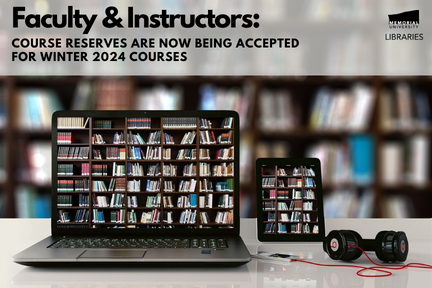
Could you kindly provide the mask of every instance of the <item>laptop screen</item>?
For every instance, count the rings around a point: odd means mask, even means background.
[[[77,230],[103,230],[152,232],[161,231],[182,231],[186,229],[203,230],[238,230],[238,114],[230,111],[82,111],[61,111],[54,114],[53,121],[53,232]]]

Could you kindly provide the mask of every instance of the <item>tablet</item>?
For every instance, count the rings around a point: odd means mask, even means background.
[[[320,161],[316,158],[259,158],[256,163],[257,219],[258,237],[259,241],[312,241],[323,241],[325,236],[324,225],[322,187]]]

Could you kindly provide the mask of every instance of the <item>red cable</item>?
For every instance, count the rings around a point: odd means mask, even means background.
[[[373,261],[366,253],[363,249],[357,246],[353,247],[360,249],[365,256],[367,257],[370,262],[379,267],[380,268],[374,267],[365,267],[357,265],[332,264],[323,264],[315,263],[308,261],[295,259],[291,259],[292,262],[300,262],[318,266],[327,267],[341,267],[356,268],[360,268],[355,275],[362,277],[385,277],[393,275],[391,272],[383,269],[392,270],[399,270],[410,267],[413,268],[432,269],[432,265],[420,263],[411,263],[403,265],[382,264],[378,264]],[[385,274],[373,275],[367,275],[361,273],[368,270],[376,271]],[[354,246],[349,246],[352,247]]]

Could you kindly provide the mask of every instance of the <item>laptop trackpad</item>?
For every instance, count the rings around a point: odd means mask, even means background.
[[[90,249],[92,250],[87,250],[82,254],[77,258],[143,258],[146,252],[146,250],[140,249]]]

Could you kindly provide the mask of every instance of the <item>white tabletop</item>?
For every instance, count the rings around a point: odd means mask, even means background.
[[[0,219],[1,236],[0,241],[0,287],[54,287],[58,288],[123,287],[266,287],[402,287],[432,287],[432,270],[407,269],[393,272],[394,276],[381,278],[360,278],[356,275],[357,269],[349,268],[319,267],[301,263],[273,262],[254,259],[246,265],[233,268],[90,268],[37,268],[21,266],[12,262],[12,256],[25,248],[50,235],[50,219]],[[326,224],[326,231],[337,229],[354,229],[365,238],[373,238],[381,230],[390,230],[405,231],[409,239],[410,249],[407,262],[432,263],[432,221],[428,219],[327,219]],[[330,260],[323,251],[321,243],[308,244],[302,243],[278,244],[257,242],[256,233],[256,219],[241,219],[241,234],[251,254],[255,254],[260,251],[291,253],[301,255],[303,259],[318,263],[333,264],[341,264],[342,262]],[[363,256],[352,264],[371,266],[366,258]],[[374,261],[378,261],[374,253],[370,252],[371,257]]]

